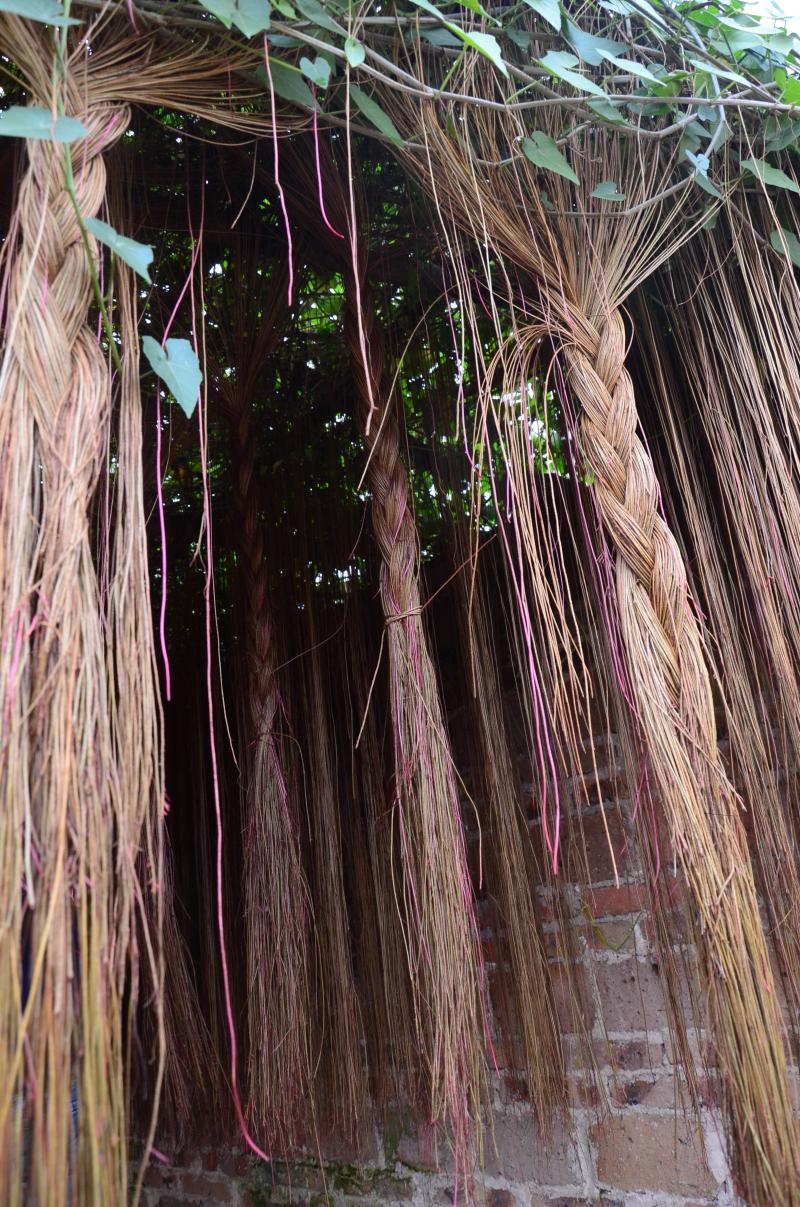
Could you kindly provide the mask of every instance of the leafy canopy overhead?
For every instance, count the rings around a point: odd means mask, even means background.
[[[800,129],[800,42],[789,17],[768,0],[758,5],[741,0],[599,0],[587,5],[565,0],[517,0],[485,5],[479,0],[365,0],[361,3],[333,0],[139,0],[136,14],[194,38],[217,35],[224,50],[252,53],[255,73],[273,96],[307,113],[396,145],[403,142],[385,102],[392,93],[515,112],[528,128],[510,154],[531,157],[546,170],[578,176],[564,149],[571,134],[566,130],[555,151],[545,142],[544,115],[559,109],[585,126],[609,126],[632,136],[673,137],[681,164],[714,196],[714,166],[733,134],[742,165],[741,178],[755,175],[762,184],[786,188],[771,159],[796,144]],[[79,3],[65,6],[58,0],[0,0],[0,8],[54,24],[88,14]],[[474,75],[475,86],[466,95],[457,84],[470,60],[491,70]],[[754,162],[765,162],[767,170],[752,172]]]

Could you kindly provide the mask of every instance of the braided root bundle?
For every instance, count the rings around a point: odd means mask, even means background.
[[[414,1023],[421,1062],[419,1094],[434,1123],[451,1128],[461,1155],[479,1104],[484,1034],[483,972],[455,778],[435,674],[422,621],[416,526],[410,509],[408,473],[401,457],[397,399],[386,383],[376,314],[362,263],[356,271],[351,263],[345,273],[345,338],[351,354],[354,387],[369,454],[368,478],[372,494],[372,527],[381,558],[381,596],[385,619],[389,674],[389,699],[394,746],[393,841],[397,841],[404,882],[396,890],[401,900],[415,1014]]]
[[[103,558],[112,580],[99,582],[89,514],[108,452],[112,412],[111,377],[105,355],[88,321],[97,248],[90,237],[86,247],[68,188],[64,146],[36,140],[26,146],[27,164],[16,201],[17,233],[9,258],[8,317],[0,386],[4,467],[0,520],[3,535],[0,632],[3,730],[0,883],[4,924],[0,948],[0,980],[4,986],[0,1043],[0,1158],[9,1202],[32,1201],[54,1207],[71,1201],[112,1205],[128,1202],[126,1017],[135,1005],[137,986],[136,914],[147,927],[139,877],[158,883],[162,799],[149,822],[143,858],[138,857],[142,827],[160,786],[152,780],[160,758],[146,594],[127,610],[115,592],[132,578],[141,590],[143,543],[141,500],[135,492],[119,499],[121,522],[114,554]],[[84,220],[99,213],[107,190],[103,154],[127,130],[127,108],[95,103],[92,59],[78,78],[67,61],[60,84],[65,110],[80,113],[89,132],[70,147],[76,204]],[[41,29],[7,16],[0,27],[3,49],[18,64],[34,103],[53,107],[52,48]],[[152,982],[161,989],[157,934],[143,942]],[[125,423],[130,424],[131,364],[127,364]],[[117,676],[117,659],[126,661],[128,674]],[[128,533],[136,551],[120,544]],[[126,643],[112,653],[107,641]]]
[[[347,628],[349,669],[352,698],[349,729],[346,735],[352,759],[351,780],[355,807],[349,814],[357,935],[356,948],[360,958],[358,978],[372,1101],[380,1107],[394,1107],[404,1096],[408,1074],[415,1066],[416,1042],[413,1005],[402,920],[397,909],[395,877],[403,874],[392,841],[393,815],[387,810],[383,751],[375,705],[369,706],[377,644],[367,641],[375,626],[369,601],[356,591],[348,604],[350,619]]]
[[[281,727],[279,691],[274,672],[276,660],[270,605],[270,590],[256,462],[258,449],[253,422],[254,365],[249,379],[237,380],[225,394],[225,409],[231,425],[234,494],[240,562],[245,650],[243,771],[244,777],[244,870],[249,1056],[248,1078],[251,1115],[267,1146],[283,1152],[297,1140],[304,1117],[311,1082],[307,1032],[309,1003],[308,962],[309,891],[301,861],[299,829],[276,734]],[[274,327],[275,314],[264,319],[265,330]],[[249,328],[245,322],[236,329],[244,338]]]
[[[642,157],[635,139],[623,133],[573,130],[569,148],[582,167],[579,186],[549,172],[546,181],[524,156],[508,155],[526,130],[512,113],[384,97],[401,132],[425,139],[426,156],[403,155],[436,205],[447,247],[451,248],[453,225],[490,250],[482,267],[487,279],[479,303],[508,298],[514,337],[495,321],[501,347],[481,386],[485,411],[492,414],[525,394],[527,381],[516,372],[526,353],[548,338],[561,354],[555,365],[559,398],[568,417],[574,395],[584,418],[575,424],[584,462],[597,478],[592,493],[613,558],[613,592],[602,604],[621,639],[614,688],[632,715],[643,753],[642,772],[653,787],[686,883],[712,1033],[730,1115],[741,1186],[754,1203],[793,1204],[799,1195],[798,1158],[775,985],[761,921],[738,797],[725,772],[719,752],[706,647],[688,599],[685,567],[676,541],[659,512],[660,493],[650,457],[637,434],[638,417],[625,358],[624,330],[618,308],[630,292],[698,229],[702,215],[684,214],[686,189],[678,202],[654,201],[673,167],[668,153],[657,143]],[[525,467],[504,456],[517,545],[530,548],[530,531],[548,539],[530,502]],[[611,178],[626,196],[628,219],[619,222],[592,195],[598,183]],[[476,92],[487,84],[473,64],[448,86]],[[475,304],[467,281],[460,299],[467,315]],[[469,145],[480,146],[481,166],[478,170]],[[559,383],[559,366],[566,366],[568,382]],[[563,137],[563,127],[553,124],[552,135]]]
[[[685,567],[678,545],[658,509],[659,493],[652,461],[637,433],[637,414],[631,377],[625,366],[625,331],[620,313],[613,310],[597,328],[585,322],[572,328],[582,338],[564,349],[569,379],[583,412],[580,434],[583,455],[596,476],[594,493],[603,525],[614,549],[617,604],[634,707],[655,788],[667,818],[672,845],[684,871],[694,904],[696,943],[707,991],[709,1017],[726,1089],[743,1181],[755,1203],[788,1204],[797,1202],[800,1166],[780,1032],[780,1017],[738,801],[720,760],[709,672],[698,623],[689,602]]]

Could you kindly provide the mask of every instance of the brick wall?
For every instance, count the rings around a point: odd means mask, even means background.
[[[646,893],[630,836],[631,817],[614,738],[604,741],[600,777],[607,785],[607,815],[621,880],[615,884],[600,806],[583,815],[592,882],[565,884],[564,892],[576,937],[583,991],[582,1020],[591,1037],[591,1052],[570,1029],[575,1023],[564,992],[558,1005],[567,1059],[571,1103],[570,1116],[546,1136],[538,1134],[524,1103],[524,1082],[513,1069],[500,1070],[495,1078],[493,1103],[487,1107],[484,1157],[466,1193],[455,1176],[447,1151],[437,1150],[427,1130],[408,1130],[399,1122],[370,1137],[361,1153],[330,1145],[319,1158],[265,1167],[241,1152],[207,1150],[185,1155],[168,1166],[155,1161],[146,1176],[145,1207],[227,1203],[237,1207],[298,1203],[385,1207],[391,1204],[444,1207],[469,1197],[481,1207],[582,1207],[589,1204],[623,1207],[724,1207],[735,1203],[720,1116],[709,1087],[701,1085],[702,1108],[698,1117],[686,1114],[681,1101],[681,1076],[673,1063],[662,985],[645,908]],[[547,890],[541,890],[545,933],[555,933],[556,923],[548,920]],[[690,1031],[691,1042],[699,1053],[704,1035]]]

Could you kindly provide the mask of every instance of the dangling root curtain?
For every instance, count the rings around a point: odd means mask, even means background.
[[[318,1151],[332,1134],[357,1147],[375,1123],[407,1116],[451,1149],[459,1197],[493,1143],[485,1106],[517,1069],[539,1133],[570,1121],[563,1016],[591,1064],[599,1035],[583,1026],[569,886],[590,883],[585,820],[600,826],[615,884],[624,860],[641,869],[687,1107],[701,1107],[693,1031],[719,1091],[736,1194],[755,1207],[800,1203],[800,1145],[789,1085],[800,999],[800,612],[800,241],[796,41],[778,20],[665,4],[383,5],[32,1],[0,3],[2,280],[0,290],[0,1174],[4,1203],[115,1205],[138,1199],[152,1155],[208,1140],[241,1144],[262,1161]],[[625,852],[594,754],[613,733],[633,796]]]

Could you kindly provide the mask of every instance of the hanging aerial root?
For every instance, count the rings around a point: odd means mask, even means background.
[[[800,748],[800,631],[794,602],[800,591],[800,499],[790,465],[797,421],[788,405],[780,415],[773,400],[798,394],[787,346],[791,307],[774,310],[778,293],[758,269],[750,270],[746,292],[733,288],[719,270],[699,292],[695,285],[705,267],[730,251],[730,235],[724,225],[710,248],[687,248],[658,283],[665,305],[674,288],[678,304],[671,309],[670,336],[656,325],[648,308],[637,304],[637,388],[656,411],[670,449],[661,480],[676,493],[670,510],[683,512],[686,547],[692,551],[692,588],[707,616],[723,686],[727,732],[735,763],[733,775],[746,806],[771,933],[791,1009],[800,1009],[800,866],[798,862],[798,784],[793,771]],[[774,387],[768,365],[778,372]]]
[[[311,1074],[308,1047],[308,934],[310,897],[300,857],[298,822],[275,734],[280,727],[280,699],[274,671],[276,661],[261,495],[256,464],[258,448],[254,424],[253,393],[259,370],[271,348],[283,290],[272,283],[272,303],[259,320],[258,365],[251,354],[247,372],[237,376],[225,391],[224,407],[231,426],[234,494],[244,607],[243,621],[246,657],[242,687],[245,699],[243,756],[244,840],[244,880],[249,1034],[248,1083],[252,1121],[267,1148],[285,1152],[298,1139],[308,1103]],[[257,280],[248,294],[246,279],[237,286],[238,323],[230,338],[246,339],[256,318]]]
[[[777,999],[737,797],[720,761],[711,686],[699,628],[688,598],[685,567],[677,545],[658,509],[659,493],[651,459],[637,434],[637,414],[631,378],[624,364],[626,347],[623,321],[618,311],[610,311],[597,329],[584,321],[579,328],[581,340],[565,347],[570,383],[584,411],[579,434],[584,457],[596,476],[595,494],[602,521],[615,551],[617,603],[635,709],[656,790],[667,817],[671,840],[692,893],[697,948],[708,996],[708,1009],[734,1132],[737,1162],[752,1201],[788,1207],[800,1197],[800,1160],[787,1080]]]
[[[501,967],[494,972],[500,985],[507,975],[506,1012],[512,1053],[518,1045],[526,1077],[529,1096],[540,1123],[547,1128],[557,1107],[564,1105],[566,1095],[562,1052],[543,939],[535,910],[531,862],[525,852],[530,843],[505,720],[501,688],[483,567],[466,568],[467,538],[465,519],[455,516],[454,548],[457,567],[461,570],[455,588],[464,680],[468,691],[471,729],[475,736],[476,779],[482,791],[488,823],[484,837],[488,890],[497,904],[499,947],[508,960],[508,974]]]
[[[141,892],[135,859],[144,813],[153,804],[149,781],[144,800],[130,798],[123,759],[142,716],[151,738],[155,724],[150,650],[134,644],[117,656],[130,658],[141,694],[128,710],[115,711],[116,680],[108,675],[104,606],[92,542],[90,510],[107,453],[112,410],[111,378],[105,353],[88,321],[98,252],[77,221],[98,215],[105,198],[106,178],[103,154],[129,126],[126,106],[92,105],[92,70],[78,81],[66,65],[58,83],[67,113],[80,113],[89,132],[70,146],[72,172],[62,144],[32,140],[16,204],[20,237],[10,254],[7,335],[0,381],[3,444],[19,494],[3,491],[0,521],[3,537],[0,629],[4,659],[0,706],[5,734],[2,767],[2,915],[13,923],[0,944],[0,977],[9,1001],[0,1038],[0,1147],[8,1202],[34,1201],[43,1205],[127,1203],[128,1197],[126,1014],[138,981],[130,975]],[[34,101],[52,107],[52,44],[26,23],[7,17],[2,27],[4,48],[21,66]],[[158,874],[158,819],[147,850],[157,864],[142,869],[148,877]],[[158,982],[157,935],[144,957]],[[141,774],[150,781],[158,750],[145,752]],[[127,626],[117,610],[113,637],[122,639]]]
[[[404,882],[396,888],[402,905],[421,1063],[420,1093],[433,1122],[450,1128],[462,1153],[478,1109],[485,1037],[483,972],[455,778],[436,679],[422,619],[417,534],[411,509],[408,474],[401,457],[397,400],[386,381],[377,316],[362,263],[357,273],[350,264],[345,273],[345,335],[351,354],[357,403],[369,453],[368,479],[372,492],[372,526],[381,557],[381,595],[386,625],[390,704],[394,744],[393,832],[398,843]]]
[[[314,1112],[327,1133],[357,1138],[361,1118],[368,1107],[361,1044],[362,1030],[355,987],[344,880],[342,842],[343,800],[339,798],[334,721],[330,714],[330,687],[327,692],[314,613],[314,592],[307,581],[305,608],[299,619],[303,619],[302,693],[304,726],[303,747],[306,752],[314,910],[315,956],[315,1055]],[[304,564],[312,564],[306,553]]]
[[[486,1073],[485,981],[452,755],[423,618],[417,529],[412,512],[409,476],[401,455],[400,400],[390,384],[376,309],[367,278],[367,253],[356,244],[364,215],[362,197],[349,196],[329,153],[319,162],[326,212],[325,220],[320,216],[314,157],[297,155],[295,186],[305,177],[309,186],[295,198],[331,254],[342,264],[345,295],[343,333],[350,354],[356,411],[369,454],[366,474],[372,497],[371,521],[381,561],[380,588],[385,630],[381,650],[386,650],[390,725],[393,748],[393,780],[389,804],[391,853],[381,869],[374,865],[377,892],[390,892],[391,908],[399,909],[413,1010],[412,1029],[417,1067],[399,1070],[416,1109],[426,1112],[431,1123],[449,1133],[462,1169],[479,1114],[481,1089]],[[384,928],[384,976],[392,977],[392,945],[388,927]],[[398,1053],[407,1051],[406,1028],[396,1037]],[[396,878],[390,886],[381,882],[388,867]],[[348,230],[351,238],[341,240],[335,232]],[[391,998],[395,987],[387,981],[385,993]]]

